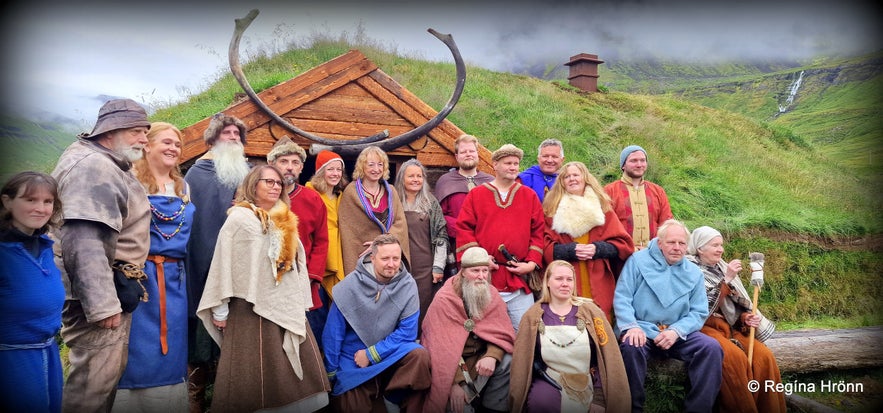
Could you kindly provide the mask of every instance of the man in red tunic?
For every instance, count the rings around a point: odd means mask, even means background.
[[[464,411],[463,407],[468,404],[480,411],[479,405],[488,411],[508,411],[509,373],[515,337],[513,329],[505,322],[509,320],[506,306],[495,289],[488,282],[489,272],[489,257],[487,251],[479,247],[470,247],[462,256],[460,272],[445,283],[437,293],[427,312],[424,322],[421,342],[432,355],[431,359],[432,383],[423,411],[427,412]]]
[[[665,221],[673,218],[665,190],[660,186],[644,179],[644,175],[647,168],[647,153],[642,147],[635,145],[630,145],[621,152],[620,159],[620,164],[623,174],[620,180],[610,183],[603,188],[610,197],[616,214],[628,233],[631,234],[636,250],[642,250],[656,236],[657,228]]]
[[[307,268],[311,282],[312,306],[307,315],[311,327],[318,343],[321,343],[324,325],[327,318],[328,296],[320,284],[324,277],[329,244],[327,222],[327,209],[320,195],[314,190],[299,184],[298,180],[306,159],[306,152],[286,136],[277,141],[267,156],[268,163],[280,169],[285,183],[285,189],[289,196],[292,211],[298,218],[299,237],[306,253]]]
[[[517,331],[521,316],[535,301],[527,280],[533,271],[539,270],[543,254],[545,221],[542,206],[533,190],[516,182],[523,151],[512,144],[505,144],[491,155],[496,176],[493,181],[476,187],[467,194],[457,221],[457,250],[458,260],[462,259],[462,254],[470,247],[479,246],[491,252],[493,260],[490,265],[492,283],[506,303],[513,328]],[[507,257],[501,250],[502,245],[511,256]]]

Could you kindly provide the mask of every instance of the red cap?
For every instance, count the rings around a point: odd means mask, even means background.
[[[315,170],[317,171],[324,167],[328,162],[336,159],[340,161],[343,167],[343,160],[340,155],[336,153],[329,150],[321,150],[317,155],[315,165]]]

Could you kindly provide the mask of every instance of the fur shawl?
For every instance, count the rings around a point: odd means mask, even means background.
[[[263,233],[270,233],[270,247],[268,251],[269,257],[275,261],[276,265],[275,279],[277,286],[286,272],[291,271],[297,258],[299,234],[298,229],[298,219],[296,215],[290,212],[289,208],[284,202],[279,201],[268,211],[258,207],[251,203],[244,201],[235,204],[237,206],[251,209],[260,221]],[[272,220],[273,226],[269,225]]]
[[[583,197],[570,194],[564,194],[561,199],[556,212],[552,219],[552,229],[559,233],[564,233],[576,238],[587,233],[593,228],[605,224],[605,217],[598,197],[590,187],[586,187]]]

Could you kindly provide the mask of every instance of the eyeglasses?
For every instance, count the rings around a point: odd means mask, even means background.
[[[281,181],[269,178],[262,178],[258,180],[261,181],[271,188],[272,188],[277,185],[281,187],[283,186],[283,182]]]

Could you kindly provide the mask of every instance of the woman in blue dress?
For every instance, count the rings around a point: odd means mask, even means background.
[[[184,259],[195,207],[189,200],[189,190],[180,171],[178,163],[182,152],[182,133],[173,125],[163,122],[153,122],[148,134],[148,144],[144,149],[144,157],[134,165],[134,174],[145,187],[150,202],[151,216],[150,249],[144,270],[148,277],[144,284],[150,300],[140,303],[133,313],[127,367],[119,383],[113,410],[123,412],[184,411],[188,410],[187,385],[187,301]]]
[[[61,412],[63,372],[56,336],[61,326],[61,312],[66,297],[60,273],[53,260],[52,242],[46,234],[51,226],[58,227],[61,208],[56,181],[46,174],[35,172],[22,172],[13,176],[2,188],[0,212],[0,313],[0,412]]]

